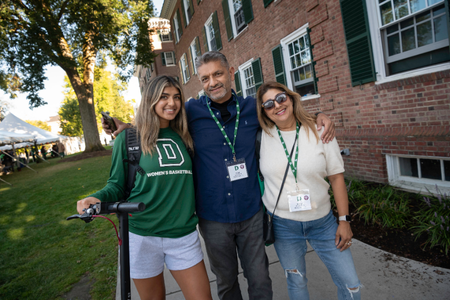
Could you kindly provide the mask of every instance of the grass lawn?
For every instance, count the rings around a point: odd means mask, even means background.
[[[92,283],[91,295],[93,299],[113,299],[115,295],[117,263],[117,240],[113,226],[105,220],[97,219],[87,224],[80,220],[65,221],[66,217],[76,213],[76,201],[104,187],[109,174],[111,156],[104,156],[72,162],[58,163],[59,159],[49,159],[49,163],[31,164],[32,169],[38,170],[37,174],[26,168],[1,178],[13,184],[12,188],[0,181],[0,299],[59,299],[65,293],[84,276],[88,276]],[[113,221],[118,224],[116,216],[110,216]]]

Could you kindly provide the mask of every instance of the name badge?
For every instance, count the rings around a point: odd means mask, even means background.
[[[245,161],[244,159],[239,159],[235,162],[234,161],[230,162],[227,162],[226,165],[228,172],[230,181],[233,181],[243,179],[248,177],[248,174]]]
[[[292,191],[287,193],[288,197],[289,207],[290,212],[303,211],[311,210],[311,201],[309,191],[309,189],[302,189],[304,190]]]

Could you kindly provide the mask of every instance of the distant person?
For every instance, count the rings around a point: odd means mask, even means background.
[[[58,146],[56,143],[52,146],[51,157],[56,157],[58,154]]]
[[[32,145],[31,147],[31,148],[30,152],[33,160],[33,162],[38,163],[38,160],[36,159],[37,153],[36,155],[35,149]]]
[[[59,152],[59,154],[61,159],[64,158],[65,154],[65,147],[63,143],[59,142],[58,146]]]
[[[45,145],[42,145],[41,150],[40,148],[41,154],[42,156],[45,161],[47,159],[46,154],[47,156],[47,148],[46,150]]]

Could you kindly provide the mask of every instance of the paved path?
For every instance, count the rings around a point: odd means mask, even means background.
[[[396,256],[353,239],[352,252],[359,278],[363,285],[362,296],[363,300],[381,299],[416,300],[450,300],[450,270],[431,266]],[[320,300],[337,299],[337,290],[327,270],[313,250],[306,255],[307,267],[308,285],[311,300]],[[270,275],[273,282],[274,300],[281,300],[288,299],[286,279],[273,246],[266,248],[270,264]],[[169,271],[165,270],[164,274],[166,285],[167,300],[180,300],[184,298],[178,286]],[[210,272],[209,261],[205,254],[205,262],[211,284],[213,299],[218,300],[215,275]],[[243,276],[241,268],[239,279],[244,300],[248,299],[246,280]],[[134,286],[132,283],[132,300],[140,299]],[[120,300],[120,286],[119,279],[116,300]],[[204,254],[206,252],[202,243]]]

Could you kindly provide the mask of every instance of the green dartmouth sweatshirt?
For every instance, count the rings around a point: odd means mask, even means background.
[[[147,208],[142,212],[132,213],[129,219],[129,232],[144,236],[153,236],[171,238],[178,238],[191,233],[196,229],[198,219],[195,213],[195,200],[192,171],[192,164],[191,159],[179,135],[170,128],[162,128],[159,133],[156,148],[152,155],[141,155],[139,165],[146,171],[145,175],[137,174],[134,188],[132,190],[128,202],[144,202]],[[91,196],[106,202],[115,202],[122,199],[125,191],[128,168],[128,164],[123,162],[127,155],[124,131],[117,136],[115,141],[109,180],[104,188]]]

